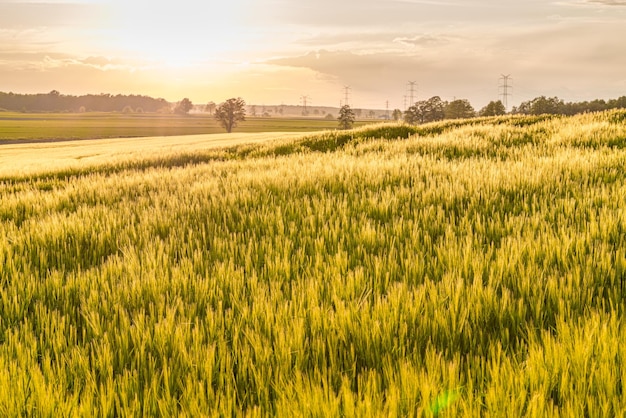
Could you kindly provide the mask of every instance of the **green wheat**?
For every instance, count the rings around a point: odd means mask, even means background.
[[[378,125],[347,132],[326,132],[296,139],[213,150],[175,150],[129,159],[120,155],[103,164],[42,170],[25,175],[5,175],[0,182],[0,416],[624,416],[626,367],[624,277],[626,273],[626,129],[613,112],[564,118],[506,117],[412,127],[401,125]]]

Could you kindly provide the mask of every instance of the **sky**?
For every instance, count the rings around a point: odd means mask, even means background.
[[[501,75],[508,75],[508,108],[541,95],[572,101],[618,98],[626,93],[626,0],[570,0],[550,1],[528,0],[199,0],[0,0],[0,92],[45,93],[55,89],[64,94],[143,94],[172,101],[190,98],[194,104],[223,101],[231,97],[242,97],[250,104],[300,104],[306,95],[309,106],[338,106],[345,103],[347,89],[349,105],[354,108],[403,109],[410,94],[409,82],[414,82],[413,101],[439,95],[443,100],[466,99],[478,110],[490,101],[504,98]]]

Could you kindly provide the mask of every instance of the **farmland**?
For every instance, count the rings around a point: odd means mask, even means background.
[[[225,131],[214,118],[207,114],[180,115],[176,114],[141,113],[130,114],[120,113],[28,113],[0,112],[0,143],[10,141],[42,141],[76,139],[167,136],[189,135],[222,133]],[[270,118],[250,117],[242,123],[235,131],[247,133],[274,132],[307,132],[336,128],[338,121],[315,118]],[[359,121],[357,126],[367,123]]]
[[[40,144],[30,144],[31,153],[0,146],[15,153],[0,173],[0,416],[224,416],[624,416],[626,412],[625,278],[626,263],[626,113],[615,111],[571,117],[502,117],[411,126],[389,124],[276,138],[250,137],[211,147],[209,138],[157,140],[151,150],[148,142],[110,144],[106,152],[95,142],[64,149],[57,162],[48,166],[30,161]]]

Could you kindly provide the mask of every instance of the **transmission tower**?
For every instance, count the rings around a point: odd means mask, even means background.
[[[344,100],[344,104],[345,106],[349,106],[349,96],[351,88],[350,86],[344,86],[344,95],[345,99]]]
[[[509,81],[512,81],[510,74],[506,75],[501,74],[500,81],[502,82],[499,86],[500,91],[499,95],[502,96],[502,102],[506,110],[508,111],[508,97],[511,96],[510,90],[513,88],[509,83]]]
[[[409,93],[410,101],[409,105],[411,106],[415,103],[414,101],[415,93],[416,81],[410,81],[408,82],[409,88]]]
[[[300,97],[300,98],[304,108],[303,111],[303,115],[307,115],[308,113],[307,106],[307,102],[310,101],[311,97],[307,95],[304,95]]]

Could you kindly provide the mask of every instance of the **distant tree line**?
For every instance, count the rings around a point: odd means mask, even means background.
[[[403,113],[398,109],[394,110],[392,114],[393,119],[398,120],[403,118],[405,122],[412,124],[418,124],[447,119],[471,118],[478,116],[497,116],[507,114],[506,109],[501,101],[492,101],[477,113],[466,99],[457,99],[450,102],[444,101],[438,96],[434,96],[429,99],[416,102]],[[541,96],[534,99],[523,102],[517,107],[513,107],[510,113],[515,114],[540,115],[540,114],[571,115],[589,112],[596,112],[614,109],[626,109],[626,96],[606,101],[601,99],[590,101],[566,103],[557,97],[550,97]]]
[[[591,101],[575,102],[571,102],[567,103],[557,97],[551,97],[541,96],[531,100],[523,102],[517,107],[513,107],[511,113],[516,114],[529,114],[533,115],[546,114],[573,115],[583,113],[604,111],[614,109],[622,109],[626,108],[626,96],[624,96],[606,101],[601,99]]]
[[[54,90],[48,93],[32,94],[21,94],[0,92],[0,110],[23,112],[83,112],[87,111],[104,112],[168,112],[172,111],[186,115],[194,106],[187,97],[174,106],[164,99],[138,95],[130,95],[92,94],[79,96],[65,95]],[[476,112],[467,99],[456,99],[450,102],[442,100],[439,96],[434,96],[429,99],[416,102],[403,112],[398,109],[393,110],[391,117],[395,120],[404,119],[407,123],[416,124],[448,119],[469,118],[479,116],[494,116],[503,115],[507,113],[502,101],[492,101],[480,110]],[[588,112],[595,112],[613,109],[626,109],[626,96],[608,100],[597,99],[592,101],[574,102],[565,102],[557,97],[540,96],[512,108],[510,113],[531,115],[552,114],[571,115]],[[211,102],[204,107],[206,112],[213,114],[218,106]],[[351,110],[356,118],[361,117],[362,109]],[[376,114],[370,110],[368,117],[373,118]]]
[[[151,97],[138,95],[117,95],[105,94],[76,96],[60,94],[58,91],[54,90],[46,94],[21,94],[0,92],[0,109],[19,112],[77,112],[86,111],[109,112],[157,112],[170,109],[170,104],[163,98],[156,99]]]

